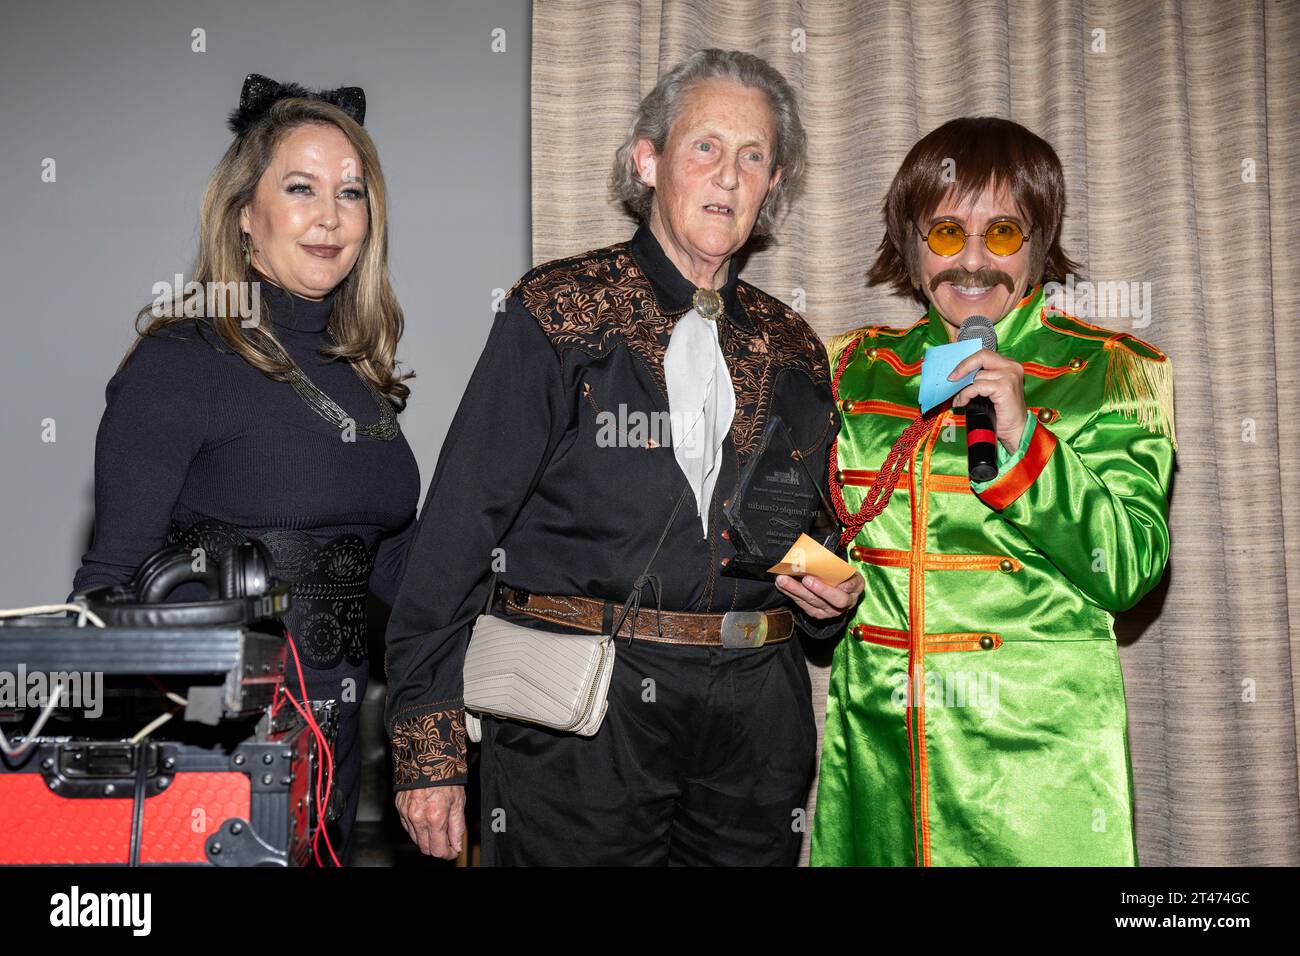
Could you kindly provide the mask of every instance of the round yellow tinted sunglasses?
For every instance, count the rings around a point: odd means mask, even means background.
[[[968,237],[982,237],[989,252],[1003,257],[1012,255],[1019,251],[1028,235],[1022,232],[1021,227],[1011,220],[997,220],[989,225],[984,233],[968,233],[957,223],[950,221],[941,221],[934,224],[927,234],[918,232],[925,239],[928,246],[937,256],[950,257],[962,251]]]

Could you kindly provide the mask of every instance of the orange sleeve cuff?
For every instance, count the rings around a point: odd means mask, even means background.
[[[995,510],[1003,510],[1014,502],[1032,485],[1046,465],[1057,444],[1057,437],[1041,423],[1037,423],[1025,454],[1016,465],[995,481],[977,494],[981,500]]]

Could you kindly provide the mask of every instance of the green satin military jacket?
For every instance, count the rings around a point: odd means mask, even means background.
[[[1038,286],[996,325],[1000,352],[1022,363],[1029,414],[1020,447],[1010,455],[999,445],[999,473],[991,482],[971,483],[967,471],[964,416],[945,410],[925,434],[883,511],[850,544],[848,558],[865,580],[865,593],[834,656],[812,843],[813,864],[922,865],[1133,865],[1132,795],[1123,682],[1114,638],[1113,615],[1131,607],[1161,579],[1168,557],[1167,496],[1174,451],[1171,366],[1162,352],[1129,334],[1096,327],[1048,307]],[[920,372],[925,349],[950,339],[934,307],[911,328],[866,327],[832,340],[829,351],[843,423],[838,439],[838,481],[848,510],[856,511],[898,436],[917,415]]]

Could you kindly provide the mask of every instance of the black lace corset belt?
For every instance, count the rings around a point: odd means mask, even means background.
[[[222,560],[233,546],[248,538],[257,538],[265,545],[273,560],[275,575],[291,584],[291,608],[284,620],[304,665],[320,670],[337,667],[344,657],[355,667],[367,659],[366,597],[374,556],[361,537],[352,533],[338,536],[322,545],[305,532],[297,530],[275,530],[252,535],[231,524],[214,519],[203,519],[185,528],[173,521],[168,534],[168,543],[203,548],[208,556]]]

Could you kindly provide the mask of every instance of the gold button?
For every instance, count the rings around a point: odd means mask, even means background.
[[[854,401],[847,399],[843,399],[840,403],[842,410],[847,413],[853,411]]]
[[[1005,558],[1000,561],[999,567],[1000,571],[1007,573],[1014,571],[1014,563],[1009,559]]]
[[[861,559],[862,555],[862,550],[858,547],[854,547],[850,549],[850,557],[857,559]]]
[[[990,635],[982,635],[979,640],[980,647],[985,650],[993,649],[994,641]]]
[[[1084,364],[1082,359],[1078,357],[1069,359],[1068,366],[1071,370],[1079,370]]]
[[[1040,408],[1037,413],[1038,420],[1044,424],[1052,422],[1055,418],[1056,414],[1052,409],[1046,408]]]
[[[877,358],[878,351],[878,347],[873,347],[868,349],[866,353],[867,358],[873,360]]]
[[[843,470],[838,470],[836,474],[836,478],[837,484],[842,486],[844,483],[844,479],[845,475]]]

